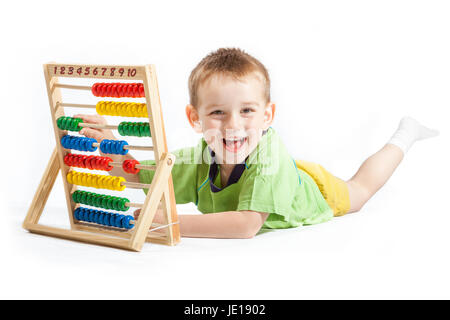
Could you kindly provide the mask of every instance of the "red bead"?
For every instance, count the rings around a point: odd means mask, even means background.
[[[97,92],[98,83],[96,83],[92,86],[91,90],[93,95],[96,96],[98,95]]]
[[[107,171],[111,171],[113,168],[113,166],[110,166],[109,163],[112,162],[112,159],[108,157],[104,157],[106,158],[105,161],[105,170]]]
[[[139,87],[139,93],[140,97],[145,97],[145,93],[143,84],[140,84]]]
[[[128,97],[132,97],[131,93],[132,95],[131,87],[128,83],[126,86],[126,96]]]
[[[88,156],[88,157],[84,159],[84,168],[86,168],[92,170],[93,170],[92,164],[91,160],[92,162],[92,158],[95,156]]]
[[[135,174],[139,173],[140,169],[135,167],[138,164],[140,164],[139,161],[135,160],[125,160],[122,166],[124,171],[131,174]]]

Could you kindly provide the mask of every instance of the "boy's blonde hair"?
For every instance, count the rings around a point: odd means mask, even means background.
[[[198,89],[201,84],[215,74],[227,75],[239,80],[239,79],[252,73],[256,73],[261,76],[264,87],[264,95],[267,103],[270,101],[270,81],[268,72],[262,63],[242,50],[237,48],[221,48],[205,56],[193,70],[190,75],[188,84],[190,97],[190,104],[196,107],[198,103]]]

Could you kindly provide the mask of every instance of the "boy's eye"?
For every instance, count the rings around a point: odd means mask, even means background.
[[[224,113],[220,110],[216,110],[212,112],[211,113],[211,114],[215,115],[219,115]]]
[[[244,113],[249,113],[253,111],[251,108],[245,108],[241,111]]]

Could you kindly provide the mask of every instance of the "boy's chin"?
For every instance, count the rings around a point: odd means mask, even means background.
[[[248,153],[246,152],[237,153],[233,153],[226,151],[225,151],[221,154],[216,152],[216,162],[220,164],[239,164],[244,162],[248,155]]]

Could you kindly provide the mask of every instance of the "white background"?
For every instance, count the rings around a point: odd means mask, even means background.
[[[450,212],[448,205],[450,74],[450,4],[446,1],[130,1],[53,1],[7,2],[0,12],[1,109],[2,163],[0,244],[0,298],[68,298],[209,299],[388,298],[450,298],[449,249]],[[146,244],[142,252],[135,253],[30,234],[22,229],[21,225],[55,144],[41,64],[51,61],[92,64],[156,64],[168,142],[170,150],[195,144],[199,138],[189,127],[184,115],[184,108],[188,101],[187,80],[190,72],[205,55],[220,47],[240,47],[260,60],[268,68],[272,82],[272,96],[277,105],[275,127],[295,158],[317,162],[342,179],[349,179],[364,160],[387,142],[404,114],[413,116],[426,125],[441,131],[441,136],[415,144],[391,179],[360,212],[319,225],[263,234],[249,240],[184,239],[175,247]],[[44,224],[68,224],[61,181],[59,177],[42,218]],[[179,214],[196,212],[193,206],[179,206]],[[81,93],[72,93],[67,100],[85,102]]]

